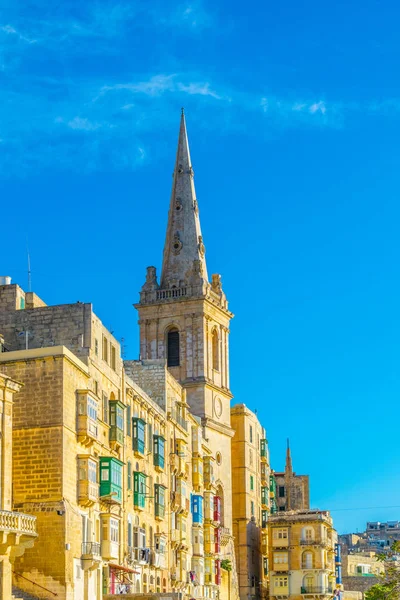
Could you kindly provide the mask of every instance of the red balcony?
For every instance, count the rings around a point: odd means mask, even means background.
[[[215,529],[214,537],[215,543],[215,554],[219,554],[221,550],[221,530],[219,527]]]
[[[218,523],[220,522],[221,510],[221,499],[219,496],[215,496],[214,499],[214,505],[213,518],[214,522]]]
[[[221,585],[222,580],[221,573],[221,562],[219,559],[215,561],[215,581],[216,585]]]

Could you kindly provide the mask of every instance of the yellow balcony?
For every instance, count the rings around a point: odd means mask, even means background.
[[[201,473],[197,472],[193,472],[192,477],[193,486],[196,488],[201,488],[203,485],[203,476]]]
[[[103,559],[108,560],[119,560],[119,543],[108,540],[103,540],[101,544],[101,554]]]
[[[261,550],[261,554],[266,555],[268,555],[268,544],[262,541],[260,549]]]
[[[274,571],[277,572],[287,572],[289,569],[288,563],[274,563],[273,568]]]
[[[77,424],[77,430],[78,438],[81,444],[88,446],[98,439],[98,427],[97,422],[87,415],[78,415]]]
[[[85,506],[91,506],[98,501],[99,495],[99,485],[90,481],[86,480],[79,480],[78,483],[78,499],[79,503]]]
[[[186,478],[187,474],[186,467],[186,461],[184,457],[179,457],[178,464],[177,476],[180,477]]]
[[[287,537],[286,538],[282,538],[272,539],[272,546],[275,547],[288,547],[289,545],[289,541]]]
[[[172,585],[175,586],[180,586],[187,583],[187,571],[178,567],[174,567],[171,571],[171,577]]]
[[[179,460],[179,456],[177,454],[173,453],[171,453],[170,456],[170,467],[172,472],[177,471],[178,469]]]

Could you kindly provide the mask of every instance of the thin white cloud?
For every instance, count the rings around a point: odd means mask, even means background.
[[[312,114],[318,113],[319,112],[324,115],[326,113],[327,109],[325,102],[321,101],[320,101],[313,103],[309,108],[309,112]]]
[[[128,91],[137,94],[143,94],[152,97],[159,96],[167,92],[180,92],[191,95],[207,96],[219,100],[223,97],[213,90],[209,82],[188,82],[178,81],[178,74],[159,74],[151,77],[147,81],[143,81],[132,83],[115,84],[103,87],[95,100],[105,93],[119,91]]]
[[[37,42],[37,39],[34,39],[22,34],[14,27],[9,24],[5,25],[0,26],[0,31],[6,34],[6,35],[13,36],[20,40],[29,44],[33,44]]]
[[[89,119],[76,116],[67,123],[67,124],[70,129],[84,131],[94,131],[100,128],[102,126],[98,123],[92,123]]]
[[[210,96],[211,97],[220,100],[221,96],[211,89],[210,85],[207,81],[207,83],[188,83],[190,84],[178,83],[177,86],[178,90],[192,95]]]

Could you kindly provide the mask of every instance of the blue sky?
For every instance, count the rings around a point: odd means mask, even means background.
[[[400,108],[398,3],[367,0],[331,3],[307,2],[168,1],[4,1],[0,13],[0,173],[2,244],[0,271],[26,288],[26,239],[31,250],[33,289],[50,304],[92,300],[97,313],[119,339],[124,338],[127,357],[137,358],[137,317],[133,308],[148,264],[160,266],[181,106],[185,107],[209,272],[220,272],[235,317],[231,330],[232,387],[236,400],[256,409],[267,429],[274,468],[283,468],[286,438],[290,436],[295,470],[311,475],[312,507],[331,508],[339,531],[362,529],[366,520],[397,519],[400,515],[399,449],[397,427],[400,386],[400,301],[399,218]]]

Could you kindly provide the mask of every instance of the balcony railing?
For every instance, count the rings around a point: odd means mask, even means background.
[[[227,545],[231,537],[230,529],[225,527],[221,527],[220,530],[220,542],[222,546],[223,546]]]
[[[174,298],[182,297],[187,295],[187,288],[185,287],[179,287],[181,288],[177,288],[162,290],[157,290],[156,294],[157,300],[171,299]]]
[[[173,409],[170,413],[170,417],[181,427],[186,431],[188,431],[188,424],[187,420],[183,418],[183,416],[179,414],[179,412]]]
[[[328,545],[328,540],[326,539],[316,538],[314,539],[300,539],[300,544],[303,545],[321,545],[323,546]]]
[[[35,536],[37,535],[36,528],[36,517],[22,513],[10,511],[0,510],[0,531],[30,535]]]
[[[85,556],[101,556],[101,544],[98,542],[83,542],[82,545],[82,555]]]
[[[301,593],[304,594],[319,594],[324,595],[333,593],[333,589],[330,587],[311,586],[301,587]]]
[[[146,547],[130,547],[128,551],[131,559],[132,561],[137,562],[143,564],[149,564],[150,562],[151,555],[150,550],[150,548]]]

